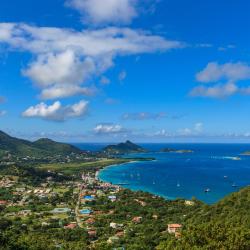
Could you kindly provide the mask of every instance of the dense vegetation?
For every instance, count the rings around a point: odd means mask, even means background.
[[[173,239],[170,241],[164,241],[160,243],[158,250],[169,249],[184,249],[182,250],[191,249],[211,249],[246,250],[250,250],[250,187],[247,187],[236,193],[231,194],[213,206],[203,206],[192,216],[188,219],[184,228],[181,238],[177,240]]]
[[[5,133],[1,131],[0,132],[0,156],[2,156],[8,154],[17,155],[23,157],[30,156],[34,157],[49,156],[56,154],[61,155],[67,155],[71,153],[81,153],[81,150],[73,146],[68,144],[60,143],[47,139],[41,139],[37,141],[33,142],[12,137]]]

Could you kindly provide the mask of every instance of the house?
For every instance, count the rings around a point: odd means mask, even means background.
[[[77,227],[77,224],[75,223],[71,223],[69,224],[65,226],[64,225],[64,229],[73,229]]]
[[[20,193],[25,192],[25,188],[16,188],[17,193],[18,192],[22,192]]]
[[[41,224],[43,227],[48,226],[51,224],[47,222],[42,222]]]
[[[90,218],[86,220],[85,223],[89,225],[96,223],[94,222],[96,221],[92,218]]]
[[[56,214],[67,213],[71,211],[71,209],[67,208],[54,208],[51,212]]]
[[[181,238],[181,233],[179,232],[175,232],[175,236],[177,239]]]
[[[30,210],[21,210],[23,211],[19,211],[18,214],[19,215],[23,216],[27,216],[32,214],[32,211]]]
[[[89,232],[88,230],[88,235],[91,237],[96,237],[96,230],[90,230]]]
[[[173,234],[175,234],[176,232],[180,232],[179,231],[182,227],[182,225],[180,224],[168,224],[168,233]]]
[[[142,221],[142,217],[134,217],[132,220],[132,222],[136,223],[140,223]]]
[[[185,201],[185,205],[190,206],[194,206],[195,204],[195,202],[194,201],[186,200]]]
[[[117,198],[115,195],[114,195],[107,196],[109,197],[107,198],[113,202],[115,202]]]
[[[7,201],[5,200],[0,200],[0,206],[3,206],[7,204]]]
[[[123,227],[123,224],[119,224],[112,222],[110,223],[110,227],[114,229],[121,228]]]

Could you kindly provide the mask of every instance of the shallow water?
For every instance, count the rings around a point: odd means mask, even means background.
[[[142,154],[130,154],[123,157],[154,157],[157,161],[124,164],[119,166],[113,166],[106,168],[99,173],[99,178],[105,181],[116,184],[120,183],[127,184],[123,186],[135,190],[141,190],[150,192],[171,199],[179,197],[189,199],[193,197],[210,204],[215,202],[222,198],[228,194],[250,184],[250,156],[240,156],[243,151],[250,150],[250,144],[144,144],[141,145],[154,152]],[[177,149],[191,149],[195,153],[163,153],[155,152],[167,147]],[[208,193],[204,192],[205,189],[211,189]],[[236,160],[236,157],[240,157],[242,160]]]

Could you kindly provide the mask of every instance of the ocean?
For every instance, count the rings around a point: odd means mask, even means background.
[[[182,198],[189,199],[194,197],[208,204],[213,204],[232,192],[237,191],[241,188],[250,184],[250,156],[242,156],[241,153],[250,150],[250,144],[139,144],[148,149],[150,153],[124,155],[123,157],[152,157],[156,159],[155,161],[145,162],[136,162],[115,166],[111,166],[106,168],[100,172],[99,177],[101,180],[115,184],[122,183],[124,187],[134,190],[140,190],[149,192],[170,199]],[[193,153],[164,153],[158,152],[163,148],[186,149],[193,150]],[[99,150],[106,144],[77,144],[79,147],[91,150]],[[204,191],[209,189],[209,193]]]

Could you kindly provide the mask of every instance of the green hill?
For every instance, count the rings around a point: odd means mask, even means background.
[[[55,142],[55,141],[45,138],[43,138],[36,141],[31,145],[33,145],[38,148],[42,150],[48,151],[53,153],[62,154],[79,153],[81,153],[81,150],[76,147],[73,146],[69,144]]]
[[[172,238],[172,240],[164,241],[159,245],[158,250],[173,249],[183,250],[190,249],[217,249],[240,250],[250,250],[250,244],[250,187],[246,187],[238,192],[232,193],[217,203],[211,206],[204,205],[199,209],[189,215],[186,223],[185,223],[181,238],[177,239]]]
[[[7,134],[2,131],[0,131],[0,156],[4,155],[8,153],[19,156],[48,156],[58,154],[66,155],[72,153],[81,153],[81,150],[73,146],[68,144],[60,143],[53,141],[49,139],[40,139],[34,142],[29,142],[31,141],[16,138],[11,136]]]
[[[116,145],[109,145],[103,149],[103,152],[110,154],[119,154],[136,153],[140,153],[147,152],[147,150],[143,148],[142,147],[135,144],[130,141],[126,141],[125,143],[120,143]]]

